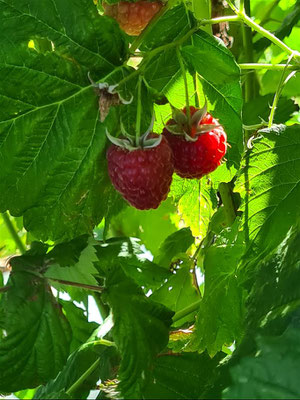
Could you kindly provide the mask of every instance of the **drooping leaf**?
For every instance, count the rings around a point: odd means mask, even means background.
[[[215,191],[210,183],[204,179],[200,181],[196,180],[182,179],[175,175],[172,182],[170,196],[172,196],[178,205],[179,214],[186,226],[190,227],[193,235],[202,239],[206,235],[208,227],[209,221],[217,204],[216,194]]]
[[[300,187],[299,183],[300,167],[299,151],[300,147],[300,126],[296,125],[289,127],[280,125],[260,131],[262,136],[258,141],[253,141],[254,147],[247,155],[245,165],[236,184],[236,188],[241,194],[244,200],[242,206],[244,222],[244,228],[246,235],[246,240],[250,240],[247,253],[248,258],[252,252],[256,254],[268,254],[282,242],[291,226],[299,219],[299,209],[296,205],[300,197]]]
[[[142,43],[141,50],[150,50],[170,43],[184,36],[191,28],[191,20],[193,24],[192,18],[187,11],[184,4],[180,4],[165,13],[146,35]],[[175,85],[180,75],[180,65],[176,53],[174,49],[166,49],[158,54],[148,63],[145,69],[145,77],[150,86],[160,92],[166,94],[174,84]]]
[[[229,346],[242,335],[242,328],[244,313],[244,293],[243,289],[240,285],[237,271],[240,260],[245,250],[245,245],[243,240],[243,236],[239,231],[239,220],[232,227],[224,229],[217,237],[213,245],[206,249],[203,262],[205,273],[205,286],[203,299],[200,304],[195,326],[195,331],[194,336],[191,341],[191,348],[198,351],[204,351],[206,348],[210,355],[215,355],[225,345]]]
[[[236,365],[231,368],[232,384],[223,394],[223,399],[247,399],[251,398],[260,399],[296,399],[300,397],[299,385],[300,351],[299,328],[299,321],[295,326],[291,326],[281,335],[276,337],[260,336],[257,339],[257,351],[255,357],[245,357]]]
[[[98,122],[98,109],[97,98],[87,77],[88,72],[99,78],[111,72],[116,66],[121,65],[127,54],[126,43],[116,23],[111,19],[100,17],[92,2],[88,0],[78,2],[57,0],[31,3],[29,8],[27,0],[0,1],[0,22],[2,34],[0,40],[0,70],[1,74],[0,93],[2,104],[0,115],[0,191],[6,195],[0,198],[0,210],[9,209],[12,215],[24,215],[24,226],[39,238],[59,240],[90,232],[108,211],[109,204],[114,201],[116,195],[110,184],[106,171],[105,150],[106,141],[104,125]],[[52,51],[40,52],[28,45],[31,41],[45,39],[50,41]],[[107,123],[110,131],[114,125],[114,116]],[[12,36],[14,43],[13,50],[10,44]]]
[[[194,242],[194,238],[190,229],[191,228],[183,228],[175,232],[168,236],[165,241],[161,244],[158,257],[156,260],[158,264],[167,268],[170,267],[171,262],[174,257],[180,253],[185,253]]]
[[[170,276],[170,272],[164,268],[148,260],[146,256],[147,256],[141,248],[138,239],[132,238],[113,238],[115,239],[110,239],[105,243],[99,243],[97,247],[97,253],[99,261],[96,265],[100,275],[106,276],[107,272],[117,266],[125,273],[127,277],[132,279],[138,286],[144,288],[147,292],[150,288],[152,290],[162,285],[165,280]]]
[[[153,381],[147,385],[144,395],[146,399],[198,399],[207,398],[205,395],[213,385],[218,375],[217,367],[222,356],[217,354],[212,360],[206,353],[200,355],[196,353],[171,354],[160,356],[156,361],[153,373]]]
[[[300,302],[299,277],[300,279],[300,244],[299,224],[290,229],[285,239],[277,248],[274,252],[261,259],[257,266],[257,258],[242,272],[251,279],[248,285],[252,287],[247,301],[247,314],[245,320],[249,331],[264,326],[269,322],[279,318],[283,319],[296,308],[299,306]]]
[[[92,335],[90,339],[77,350],[70,355],[65,366],[55,379],[50,381],[44,386],[39,387],[35,394],[34,398],[37,399],[51,398],[51,394],[62,391],[67,392],[90,367],[94,366],[94,369],[88,377],[82,382],[80,386],[70,394],[70,398],[81,399],[85,399],[100,377],[103,381],[104,380],[109,378],[111,372],[110,370],[112,366],[111,361],[111,357],[115,356],[115,351],[114,347],[109,347],[101,344],[101,340],[107,333],[111,325],[104,322],[102,332],[100,330],[98,335]]]
[[[111,268],[106,270],[107,300],[112,310],[114,324],[113,331],[113,338],[122,357],[119,372],[119,380],[120,378],[119,390],[124,398],[133,399],[139,399],[147,381],[150,369],[153,364],[155,356],[164,349],[168,342],[168,333],[172,320],[173,313],[161,304],[157,303],[146,297],[140,288],[118,268]]]
[[[44,275],[48,278],[60,279],[62,280],[80,283],[84,284],[97,285],[97,281],[94,276],[98,274],[97,270],[94,265],[94,262],[98,261],[95,247],[97,243],[92,237],[83,236],[66,243],[58,245],[50,252],[47,255],[47,262],[49,266]],[[72,252],[75,246],[76,251]]]
[[[71,330],[68,322],[63,314],[59,305],[52,295],[49,286],[35,274],[24,258],[18,257],[11,261],[13,271],[8,283],[9,288],[1,302],[1,306],[5,311],[4,327],[7,334],[0,342],[0,370],[1,374],[0,391],[5,392],[11,392],[34,387],[46,382],[57,374],[63,366],[69,354],[69,349],[71,338]]]

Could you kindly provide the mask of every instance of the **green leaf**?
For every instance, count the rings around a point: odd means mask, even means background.
[[[193,276],[190,270],[194,267],[191,260],[187,258],[179,257],[183,258],[174,271],[174,272],[165,283],[152,294],[150,298],[164,305],[176,313],[176,312],[185,308],[196,301],[200,298],[200,293],[193,280]],[[191,313],[186,316],[172,325],[176,327],[181,326],[188,322],[194,321],[195,313]]]
[[[300,291],[298,283],[300,278],[300,256],[299,239],[300,241],[299,226],[290,229],[285,239],[273,253],[269,254],[258,263],[256,258],[243,273],[252,279],[248,285],[251,289],[247,302],[247,308],[246,323],[249,330],[264,326],[270,321],[272,321],[279,317],[284,318],[300,304]]]
[[[92,237],[83,236],[69,242],[58,245],[47,255],[49,266],[44,275],[45,277],[50,278],[57,279],[91,285],[98,285],[97,281],[94,276],[99,273],[93,264],[98,260],[95,247],[97,243]],[[70,253],[74,248],[76,248],[76,252]],[[74,257],[78,257],[75,263]]]
[[[114,269],[117,266],[125,273],[127,277],[132,279],[139,286],[143,288],[146,292],[150,289],[152,290],[162,285],[163,282],[170,276],[170,272],[156,264],[149,261],[139,244],[139,240],[134,238],[113,238],[102,244],[100,242],[97,248],[97,253],[99,261],[97,267],[100,275],[106,276],[107,272]]]
[[[235,366],[231,367],[232,385],[223,394],[223,399],[298,399],[300,395],[299,385],[300,351],[299,328],[299,322],[294,326],[290,326],[281,336],[275,337],[263,337],[259,336],[257,339],[257,351],[255,357],[245,357]]]
[[[68,356],[71,337],[71,329],[59,306],[51,293],[49,286],[35,275],[24,257],[17,257],[11,260],[13,271],[8,282],[9,289],[2,298],[1,306],[5,311],[4,327],[7,334],[0,342],[0,371],[1,375],[0,392],[11,392],[34,387],[46,382],[57,374],[63,366]]]
[[[172,261],[174,257],[181,253],[185,253],[194,242],[194,238],[190,229],[191,228],[183,228],[169,235],[165,240],[160,247],[159,252],[158,258],[156,260],[158,264],[169,268]]]
[[[213,209],[216,208],[217,203],[216,194],[210,182],[206,179],[198,180],[183,179],[174,174],[170,194],[178,205],[178,210],[180,215],[186,226],[190,227],[193,235],[202,239],[206,235],[210,219],[213,213]]]
[[[210,35],[203,31],[200,31],[193,35],[193,44],[182,47],[182,54],[184,58],[195,71],[199,74],[203,87],[205,93],[212,107],[212,113],[215,118],[219,119],[221,125],[223,125],[228,137],[228,141],[232,147],[228,149],[226,157],[230,163],[238,167],[240,162],[243,145],[241,113],[242,109],[242,94],[240,80],[240,70],[234,58],[230,52],[220,40]]]
[[[169,328],[172,322],[173,313],[162,305],[153,301],[145,296],[141,289],[118,268],[115,268],[108,271],[106,280],[107,292],[107,300],[112,310],[114,323],[113,332],[113,338],[121,354],[122,358],[119,371],[119,380],[120,378],[119,390],[124,398],[133,399],[139,399],[147,380],[155,356],[164,349],[168,342],[168,338]]]
[[[181,4],[169,10],[162,16],[146,35],[141,46],[141,50],[148,51],[153,49],[170,43],[181,38],[189,31],[194,20],[185,8],[184,4]],[[177,82],[180,76],[180,65],[173,47],[161,52],[148,63],[145,69],[145,78],[149,85],[158,91],[166,94]]]
[[[245,248],[242,235],[239,231],[239,221],[236,221],[232,227],[223,230],[217,237],[213,245],[206,249],[203,262],[205,271],[205,286],[203,299],[200,304],[195,326],[195,334],[191,341],[191,348],[195,351],[203,351],[207,349],[208,353],[212,356],[222,349],[223,345],[228,346],[240,337],[242,333],[242,329],[244,313],[244,294],[243,289],[240,285],[237,272],[238,265]]]
[[[112,347],[108,347],[100,344],[101,340],[98,342],[88,342],[83,345],[76,351],[70,355],[65,366],[55,379],[48,382],[46,386],[39,387],[35,395],[34,399],[39,399],[52,398],[52,393],[54,393],[62,391],[67,392],[82,376],[91,366],[99,360],[99,363],[95,369],[81,384],[74,392],[72,392],[69,398],[82,399],[86,399],[91,389],[95,387],[96,382],[101,378],[101,380],[105,380],[109,378],[111,371],[111,357],[115,356],[115,351]]]
[[[218,355],[212,359],[205,353],[200,355],[196,353],[183,353],[181,354],[173,354],[160,356],[156,361],[153,373],[153,381],[148,384],[144,393],[145,399],[198,399],[205,398],[206,393],[214,383],[218,374],[217,367],[222,356]]]
[[[38,238],[59,240],[90,232],[108,211],[109,204],[115,202],[116,196],[107,176],[105,155],[106,137],[106,126],[98,122],[98,100],[87,77],[89,71],[93,77],[99,78],[109,73],[117,66],[122,64],[127,54],[126,43],[116,23],[111,19],[100,17],[91,0],[77,2],[60,0],[46,0],[43,4],[36,2],[28,8],[28,2],[24,0],[0,1],[0,22],[2,33],[0,40],[0,74],[8,78],[0,81],[0,94],[3,105],[0,112],[0,192],[7,194],[0,199],[0,210],[9,209],[12,215],[24,217],[24,226]],[[41,53],[28,46],[28,42],[44,38],[50,41],[52,50]],[[115,116],[113,112],[105,124],[111,132],[115,123]],[[12,37],[14,42],[14,49],[9,44]]]
[[[252,253],[257,254],[268,254],[282,242],[291,226],[299,219],[299,209],[296,205],[300,196],[300,161],[299,157],[300,145],[300,125],[289,126],[279,125],[269,129],[260,130],[262,136],[258,141],[253,141],[254,147],[246,156],[245,165],[236,184],[236,188],[241,194],[244,199],[242,206],[246,240],[250,240],[246,257]]]

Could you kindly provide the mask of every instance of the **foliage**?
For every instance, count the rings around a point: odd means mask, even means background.
[[[299,0],[251,0],[247,0],[220,2],[205,0],[169,0],[140,36],[134,38],[124,34],[115,20],[103,14],[102,1],[84,0],[0,0],[0,268],[0,394],[12,393],[18,398],[87,399],[91,390],[97,390],[96,398],[152,399],[251,398],[298,398],[300,277],[300,216],[299,212],[300,186],[300,97]],[[174,174],[168,198],[156,210],[140,211],[129,206],[111,184],[107,169],[106,153],[109,143],[107,132],[117,140],[122,136],[135,141],[154,123],[153,132],[161,134],[175,107],[181,109],[186,106],[205,107],[226,130],[229,148],[221,166],[200,180],[183,179]],[[119,0],[106,0],[111,5]]]

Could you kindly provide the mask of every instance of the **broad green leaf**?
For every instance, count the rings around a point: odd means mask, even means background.
[[[118,387],[123,397],[130,399],[140,399],[155,357],[158,353],[164,349],[168,342],[168,338],[169,328],[172,322],[173,313],[161,304],[157,303],[146,297],[140,288],[118,268],[111,268],[106,270],[106,294],[108,303],[112,310],[114,324],[113,331],[113,338],[122,357],[119,372],[120,383]]]
[[[147,51],[151,50],[160,46],[166,45],[177,39],[183,37],[191,28],[194,21],[193,17],[187,10],[184,4],[182,2],[181,4],[172,8],[165,13],[156,23],[152,25],[151,29],[147,30],[142,42],[141,49],[143,51]]]
[[[97,242],[91,237],[82,236],[70,242],[58,245],[47,255],[48,263],[49,266],[44,275],[48,278],[58,279],[85,284],[97,285],[97,281],[94,276],[99,273],[93,264],[98,260],[95,247]],[[74,256],[77,252],[78,261],[74,263]],[[76,250],[75,254],[69,253],[75,247]],[[78,255],[78,250],[81,251]]]
[[[11,260],[13,272],[8,282],[9,289],[1,299],[1,306],[5,311],[4,327],[7,335],[0,342],[0,371],[1,375],[0,392],[10,392],[35,387],[46,382],[57,374],[64,365],[69,354],[69,349],[71,338],[71,329],[57,302],[52,295],[48,285],[36,276],[30,265],[26,263],[26,258],[18,257]]]
[[[187,11],[183,3],[165,13],[146,35],[142,43],[141,50],[151,50],[157,47],[169,44],[180,38],[190,30],[194,22],[191,16]],[[180,65],[174,48],[169,49],[165,49],[155,56],[147,65],[145,71],[145,77],[150,86],[158,91],[166,94],[170,89],[176,83],[180,76]]]
[[[216,355],[212,360],[206,353],[200,354],[194,353],[172,354],[160,356],[156,361],[153,373],[153,379],[152,383],[148,384],[144,393],[145,399],[198,399],[207,398],[205,395],[213,385],[218,375],[217,367],[222,356]]]
[[[223,399],[298,399],[300,395],[299,384],[300,352],[299,323],[294,326],[290,326],[282,335],[277,337],[259,336],[257,339],[257,351],[255,357],[245,357],[236,365],[231,368],[232,384],[223,394]]]
[[[178,205],[178,211],[181,218],[186,226],[190,227],[193,235],[201,239],[206,235],[209,221],[213,213],[213,210],[216,206],[216,194],[210,182],[205,179],[199,180],[192,180],[179,178],[177,175],[174,175],[172,184],[170,194]]]
[[[174,270],[174,272],[165,283],[152,294],[150,298],[164,305],[176,313],[177,312],[185,308],[196,301],[200,298],[200,293],[193,278],[191,271],[194,266],[191,260],[190,261],[187,257],[182,260]],[[194,321],[195,313],[190,313],[185,317],[174,323],[173,326],[181,326],[188,322]]]
[[[231,228],[224,229],[217,237],[214,243],[206,249],[203,262],[205,273],[205,286],[203,299],[200,304],[195,326],[195,331],[194,336],[191,341],[191,348],[198,351],[204,351],[206,348],[210,355],[214,355],[221,350],[224,345],[228,346],[236,340],[241,337],[244,313],[244,294],[238,278],[237,268],[242,255],[245,251],[245,247],[241,233],[239,233],[239,224],[237,220]]]
[[[251,278],[250,282],[247,286],[251,288],[247,302],[247,309],[246,322],[249,330],[253,330],[253,328],[264,326],[269,322],[279,317],[284,318],[300,304],[300,292],[299,288],[300,270],[300,253],[299,242],[300,238],[299,225],[289,231],[285,239],[273,253],[269,254],[259,262],[256,267],[257,260],[248,266],[244,274]]]
[[[0,83],[0,94],[3,105],[0,112],[0,191],[6,195],[0,198],[0,210],[9,209],[12,215],[24,215],[24,226],[39,238],[59,240],[90,232],[108,211],[108,204],[116,199],[116,195],[110,184],[106,171],[105,150],[106,143],[105,126],[98,121],[98,102],[87,76],[89,71],[94,79],[103,77],[123,62],[126,56],[126,43],[116,23],[111,19],[99,16],[91,1],[49,0],[29,4],[24,0],[0,1],[0,22],[2,34],[0,40],[0,71],[3,78]],[[40,52],[28,46],[29,41],[44,38],[50,40],[52,51]],[[111,131],[115,116],[111,115],[106,124]],[[14,48],[10,44],[12,37],[14,42]]]
[[[183,58],[188,62],[192,69],[198,73],[202,83],[204,91],[212,107],[212,113],[215,118],[219,119],[221,125],[223,125],[227,134],[229,142],[231,146],[228,150],[226,157],[229,161],[229,165],[233,164],[238,168],[241,157],[241,153],[243,149],[242,122],[241,118],[242,104],[242,94],[240,80],[240,70],[234,58],[230,52],[220,40],[210,35],[203,31],[200,31],[193,35],[193,44],[182,47]]]
[[[246,240],[250,240],[248,248],[247,257],[252,253],[256,254],[268,254],[282,242],[291,226],[299,219],[299,210],[297,206],[300,196],[300,160],[299,156],[300,146],[300,125],[289,126],[279,125],[269,129],[260,130],[261,139],[253,141],[254,148],[249,151],[245,161],[245,165],[236,184],[236,190],[240,192],[244,200],[242,207]]]
[[[185,253],[194,242],[194,238],[190,229],[191,228],[183,228],[169,235],[161,245],[159,250],[159,254],[156,260],[158,264],[169,268],[172,261],[174,257],[181,253]]]
[[[146,292],[160,287],[163,283],[171,274],[168,270],[148,260],[147,255],[141,248],[138,239],[132,238],[113,238],[104,243],[99,243],[97,247],[97,255],[99,260],[97,264],[97,268],[101,276],[105,276],[110,269],[116,268],[116,266],[125,273],[127,277],[132,279],[138,286],[143,288]]]

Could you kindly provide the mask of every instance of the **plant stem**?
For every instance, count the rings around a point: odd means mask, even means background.
[[[238,12],[238,14],[243,21],[247,25],[260,34],[268,39],[279,47],[285,52],[290,55],[295,55],[296,52],[279,39],[273,34],[253,21],[250,17],[243,13]]]
[[[136,125],[136,146],[139,147],[140,136],[141,130],[141,126],[142,108],[142,98],[141,100],[142,82],[143,78],[140,74],[138,81],[138,85],[137,104]]]
[[[24,254],[26,251],[26,249],[19,236],[7,212],[5,212],[1,214],[4,222],[14,241],[21,254]]]
[[[173,317],[173,322],[177,322],[178,321],[184,317],[198,310],[200,302],[203,300],[201,299],[200,299],[195,302],[191,304],[185,308],[175,313],[175,314]]]
[[[253,62],[253,51],[252,34],[251,29],[242,22],[242,31],[243,43],[245,51],[245,55],[246,61],[250,63]],[[255,74],[247,74],[245,82],[245,101],[247,102],[251,100],[255,95]],[[245,0],[245,5],[243,0],[241,0],[240,6],[240,11],[245,15],[250,13],[250,7],[249,0]]]
[[[191,127],[191,115],[189,101],[188,83],[187,80],[186,71],[182,57],[178,46],[176,49],[177,56],[180,66],[181,71],[183,76],[185,90],[186,106],[186,113],[188,121],[188,126]]]
[[[98,358],[85,372],[66,392],[67,395],[71,396],[80,386],[95,370],[99,364],[100,360],[100,358]]]
[[[92,285],[81,283],[69,281],[53,278],[47,278],[50,280],[66,285],[83,288],[84,289],[91,290],[97,292],[103,292],[104,290],[104,288],[99,286]]]
[[[167,4],[163,6],[159,12],[153,17],[151,21],[138,37],[134,40],[130,47],[130,53],[134,53],[139,47],[143,41],[146,35],[151,31],[153,27],[156,23],[169,9],[171,5],[171,2],[168,2]]]
[[[231,183],[227,183],[221,182],[218,189],[220,193],[221,197],[224,207],[224,211],[225,213],[227,226],[231,226],[233,223],[236,217],[236,212],[234,203],[232,195],[232,192]]]
[[[269,129],[271,127],[273,123],[276,110],[281,93],[284,86],[288,81],[296,72],[297,71],[292,71],[285,80],[284,77],[289,63],[292,59],[294,55],[291,55],[288,60],[286,66],[287,67],[283,69],[280,79],[273,101],[269,117],[269,121],[268,125]]]
[[[277,70],[279,71],[284,69],[289,70],[300,70],[300,65],[294,65],[278,64],[258,63],[243,63],[239,64],[240,69],[245,70],[257,70],[264,69],[273,70]]]
[[[172,42],[158,47],[150,51],[145,57],[137,69],[127,76],[121,80],[118,84],[119,87],[137,75],[144,71],[146,66],[153,57],[162,52],[164,52],[175,47],[181,46],[184,42],[188,40],[194,33],[198,31],[201,26],[208,24],[217,24],[222,22],[239,21],[240,17],[236,15],[232,15],[234,16],[229,16],[211,19],[203,20],[199,21],[197,25],[191,29],[181,38]]]

